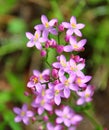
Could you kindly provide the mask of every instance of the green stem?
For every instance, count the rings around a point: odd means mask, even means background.
[[[46,49],[47,53],[45,60],[46,64],[51,68],[51,66],[49,62],[48,61],[48,55],[49,51],[47,50]]]
[[[58,35],[58,43],[60,46],[60,32]]]
[[[103,130],[103,128],[99,122],[98,122],[94,116],[91,116],[93,115],[89,112],[85,110],[86,111],[83,111],[86,116],[91,122],[95,127],[95,130]]]

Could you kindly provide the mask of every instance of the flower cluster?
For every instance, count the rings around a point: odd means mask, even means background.
[[[76,19],[73,15],[70,19],[70,23],[68,22],[63,22],[59,24],[57,19],[53,19],[49,21],[45,15],[41,15],[41,20],[42,24],[37,25],[34,27],[35,31],[34,35],[29,32],[26,33],[26,35],[29,40],[28,44],[27,42],[27,47],[31,47],[35,46],[41,53],[41,57],[46,57],[45,60],[49,66],[49,68],[41,72],[37,70],[33,70],[33,74],[30,78],[27,84],[27,86],[32,92],[33,97],[31,105],[32,109],[33,107],[33,112],[29,111],[23,107],[21,110],[18,108],[14,108],[14,112],[19,115],[15,118],[16,123],[22,121],[26,124],[28,124],[28,121],[29,117],[35,118],[36,115],[37,120],[38,122],[39,117],[37,116],[40,116],[40,120],[44,121],[44,129],[51,130],[62,130],[66,129],[71,130],[76,130],[77,125],[82,121],[83,117],[75,112],[74,108],[73,107],[74,105],[79,106],[84,105],[92,100],[92,98],[94,91],[93,86],[92,86],[87,83],[91,80],[91,76],[83,74],[83,70],[85,67],[85,59],[81,58],[78,54],[78,52],[83,51],[87,40],[85,39],[81,39],[82,35],[80,29],[82,29],[85,25],[81,23],[77,23]],[[49,48],[54,49],[57,55],[55,61],[50,65],[47,60],[47,56],[49,55]],[[54,34],[56,38],[51,38]],[[65,42],[61,43],[61,40]]]

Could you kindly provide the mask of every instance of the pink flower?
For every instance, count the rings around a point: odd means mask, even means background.
[[[23,121],[24,124],[28,125],[29,123],[29,119],[31,116],[32,118],[34,114],[33,113],[33,112],[27,109],[27,105],[25,104],[24,104],[21,109],[17,107],[14,107],[13,110],[17,115],[15,118],[15,122],[19,122]]]
[[[50,101],[47,97],[46,99],[46,96],[42,96],[41,98],[40,96],[36,98],[32,103],[32,107],[37,108],[38,114],[40,115],[45,111],[43,110],[52,111],[52,106]]]
[[[56,105],[60,105],[61,101],[62,93],[62,88],[58,87],[58,85],[54,85],[53,83],[49,83],[49,89],[47,91],[47,95],[46,95],[48,99],[53,100],[54,101]]]
[[[67,71],[69,74],[73,74],[72,73],[77,75],[79,77],[83,77],[84,75],[82,71],[81,71],[85,66],[85,64],[83,63],[77,63],[72,59],[70,59],[69,64],[69,66]]]
[[[38,30],[37,30],[34,35],[29,32],[26,32],[26,37],[30,40],[27,44],[27,47],[31,47],[36,46],[37,49],[40,50],[42,49],[42,47],[41,43],[46,41],[46,39],[42,37],[39,36],[41,36],[41,32]]]
[[[52,27],[55,26],[57,24],[58,20],[57,19],[53,19],[49,21],[48,20],[46,16],[44,14],[43,16],[42,14],[41,19],[42,24],[38,25],[35,26],[35,29],[38,30],[43,31],[42,34],[43,37],[47,38],[49,33],[54,34],[52,35],[57,35],[58,33],[56,29]]]
[[[70,37],[70,45],[64,46],[64,51],[66,52],[79,51],[83,50],[83,47],[86,43],[86,39],[80,40],[82,41],[77,42],[76,39],[75,39],[72,37]]]
[[[93,97],[94,91],[93,86],[89,85],[88,85],[86,89],[83,91],[78,91],[77,94],[78,95],[81,97],[77,100],[77,105],[82,105],[87,102],[90,102],[92,99],[92,95]]]
[[[75,83],[80,87],[86,87],[87,86],[86,83],[91,80],[92,77],[90,76],[84,76],[82,77],[78,77],[75,79]]]
[[[58,108],[55,112],[58,117],[56,119],[56,123],[58,124],[65,123],[63,124],[69,128],[71,128],[72,125],[75,126],[82,120],[82,117],[79,115],[74,113],[74,111],[68,106],[64,106],[62,110],[58,110]]]
[[[75,84],[73,83],[75,79],[75,75],[69,75],[69,78],[67,78],[63,75],[64,76],[59,77],[60,83],[56,85],[58,88],[62,89],[64,94],[65,98],[69,98],[70,94],[70,90],[76,91],[79,89],[75,86],[77,85],[73,85]]]
[[[64,55],[60,55],[58,58],[59,62],[55,62],[51,65],[53,65],[53,67],[60,69],[62,68],[63,69],[67,67],[67,63],[66,58]]]
[[[74,33],[78,36],[80,36],[81,38],[82,34],[80,31],[80,29],[84,28],[85,25],[81,23],[77,24],[77,23],[76,19],[73,15],[70,20],[70,23],[66,22],[62,22],[62,24],[64,27],[65,28],[69,29],[67,31],[67,35],[72,35]]]

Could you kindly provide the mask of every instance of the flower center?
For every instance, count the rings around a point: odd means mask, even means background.
[[[65,86],[69,86],[69,81],[67,80],[64,82]]]
[[[83,83],[82,82],[81,78],[77,78],[76,82],[79,84]]]
[[[71,70],[75,72],[78,70],[76,66],[71,66],[70,69]]]
[[[78,45],[76,44],[73,45],[74,49],[78,49]]]
[[[86,98],[90,97],[90,95],[91,94],[87,93],[85,95]]]
[[[36,76],[32,76],[32,79],[31,79],[34,83],[34,84],[38,83],[38,78]]]
[[[76,24],[73,23],[71,24],[72,28],[76,29],[74,28],[76,28]]]
[[[44,98],[41,102],[41,106],[44,106],[45,102]]]
[[[20,115],[23,117],[23,115],[24,117],[26,113],[24,112],[26,111],[21,111]]]
[[[45,94],[45,91],[43,89],[42,91],[42,96],[46,95]]]
[[[47,21],[45,24],[46,29],[47,28],[49,28],[49,25]]]
[[[66,64],[64,60],[61,60],[60,62],[63,67],[66,67]]]
[[[36,33],[34,39],[34,41],[37,41],[39,37],[38,33]]]
[[[55,93],[55,95],[58,95],[60,91],[58,90],[56,90]]]
[[[40,81],[41,80],[43,80],[43,77],[41,73],[39,76]]]

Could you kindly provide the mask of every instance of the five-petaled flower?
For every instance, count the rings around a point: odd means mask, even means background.
[[[82,34],[80,31],[80,29],[84,28],[85,25],[81,23],[77,24],[77,23],[76,19],[73,15],[70,20],[70,23],[66,22],[62,22],[62,25],[65,26],[63,27],[68,29],[66,33],[68,34],[66,35],[72,35],[74,33],[78,36],[80,36],[81,38]]]
[[[34,116],[34,113],[32,111],[28,110],[27,106],[28,105],[24,104],[21,109],[17,107],[14,107],[13,110],[17,115],[15,118],[15,122],[19,122],[23,121],[24,124],[28,125],[29,123],[29,118]]]

